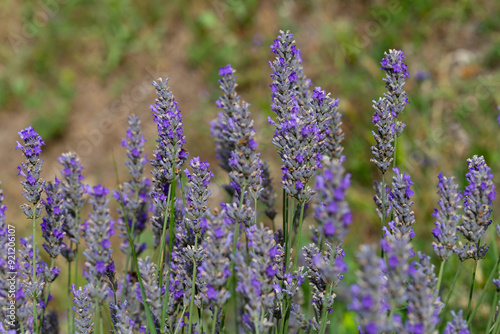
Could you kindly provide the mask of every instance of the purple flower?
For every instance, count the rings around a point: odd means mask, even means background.
[[[30,126],[18,132],[19,136],[23,143],[16,142],[16,149],[20,149],[27,161],[22,162],[20,167],[18,167],[19,172],[18,175],[26,176],[26,181],[20,181],[24,189],[23,195],[28,202],[35,205],[39,202],[45,182],[40,176],[43,160],[40,160],[41,148],[45,143],[35,130]],[[24,213],[30,218],[34,216],[39,216],[41,212],[41,206],[37,205],[34,213],[31,206],[24,204],[23,209]]]
[[[381,63],[382,67],[380,68],[386,72],[386,77],[382,80],[386,82],[387,93],[384,93],[384,96],[388,101],[395,113],[395,118],[397,118],[403,111],[408,101],[408,96],[404,90],[405,80],[409,75],[407,70],[407,66],[404,61],[405,57],[402,51],[392,49],[384,53],[385,58],[383,58]]]
[[[439,258],[443,261],[447,260],[453,253],[453,250],[458,240],[457,227],[461,217],[457,212],[462,208],[461,201],[462,196],[459,193],[457,184],[454,177],[445,177],[441,172],[438,177],[439,181],[437,186],[439,198],[438,202],[440,210],[436,209],[432,216],[436,218],[435,227],[431,232],[436,240],[433,244],[434,250]]]
[[[492,211],[491,207],[492,201],[496,197],[495,186],[492,181],[493,177],[490,167],[485,162],[484,157],[475,156],[467,160],[469,169],[466,177],[468,184],[463,192],[464,200],[462,220],[462,224],[456,227],[471,244],[470,246],[478,249],[474,253],[474,259],[479,260],[487,253],[487,247],[479,245],[479,240],[492,222],[490,218]],[[458,249],[457,252],[463,252],[463,249]]]
[[[46,201],[42,199],[47,215],[43,218],[41,226],[42,231],[42,235],[45,240],[43,247],[46,250],[50,257],[55,258],[61,253],[62,247],[62,241],[64,236],[63,227],[65,217],[63,213],[59,208],[63,206],[66,199],[63,197],[63,193],[61,189],[61,184],[60,182],[56,177],[55,182],[48,182],[45,187],[45,192],[47,195]]]
[[[446,327],[443,332],[443,334],[470,334],[468,327],[467,321],[463,319],[463,311],[461,310],[457,313],[451,310],[452,320],[447,323]]]
[[[81,211],[84,204],[84,200],[83,197],[84,191],[82,183],[83,177],[81,173],[82,169],[81,162],[75,153],[64,153],[58,158],[58,162],[62,165],[61,176],[62,176],[60,184],[61,192],[64,199],[63,210],[64,218],[63,230],[70,240],[78,244],[80,241],[81,228],[80,221]],[[62,253],[65,258],[71,262],[74,255],[72,249],[66,248]]]
[[[214,176],[209,168],[209,164],[206,162],[201,162],[199,157],[195,157],[190,161],[190,165],[193,170],[192,175],[187,169],[184,171],[188,180],[187,202],[188,206],[186,209],[186,214],[187,224],[197,236],[202,232],[203,225],[202,227],[204,217],[208,211],[208,199],[212,192],[208,188],[210,178]]]
[[[386,172],[390,166],[393,160],[394,147],[393,143],[396,137],[396,133],[394,125],[394,118],[392,112],[392,107],[389,101],[385,97],[380,99],[377,101],[373,101],[373,107],[375,112],[372,118],[372,123],[375,123],[376,131],[372,131],[373,136],[377,144],[371,147],[373,157],[370,161],[374,163],[380,169],[382,173]]]
[[[80,333],[92,333],[94,327],[93,318],[93,311],[94,309],[91,297],[89,295],[89,286],[81,287],[76,291],[73,283],[72,288],[73,297],[75,315],[76,321],[78,325],[78,329]]]
[[[339,160],[335,159],[327,163],[322,173],[316,177],[316,188],[318,195],[322,201],[315,209],[315,217],[320,226],[325,238],[334,248],[341,245],[348,231],[347,229],[351,222],[351,218],[349,206],[345,198],[345,193],[350,185],[350,174],[346,174],[342,164],[344,159]]]
[[[219,75],[221,76],[225,76],[230,75],[234,73],[234,71],[230,64],[229,64],[225,66],[220,68],[219,71]]]
[[[412,225],[414,224],[415,220],[414,214],[412,210],[412,206],[414,202],[411,197],[415,194],[411,189],[411,185],[414,185],[409,175],[401,172],[397,167],[393,169],[395,175],[393,176],[392,187],[389,194],[389,200],[394,212],[394,220],[389,223],[389,232],[395,234],[397,229],[399,231],[404,235],[408,235],[411,241],[414,235]]]
[[[434,267],[430,262],[430,257],[418,252],[418,260],[414,264],[414,269],[409,271],[411,281],[407,288],[407,301],[408,317],[406,323],[406,328],[409,333],[433,333],[439,320],[439,315],[444,304],[436,297],[437,293],[436,289],[437,283],[437,279],[434,272]]]

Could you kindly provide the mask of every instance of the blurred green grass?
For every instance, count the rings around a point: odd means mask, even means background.
[[[379,227],[372,203],[372,181],[381,177],[370,161],[372,101],[383,93],[384,87],[378,63],[388,48],[404,49],[411,76],[406,87],[411,101],[401,119],[408,124],[398,143],[398,164],[414,178],[416,198],[415,208],[417,221],[415,249],[432,254],[429,238],[433,220],[430,215],[436,202],[435,187],[438,171],[455,175],[463,187],[467,156],[483,154],[495,173],[499,173],[500,151],[496,107],[500,102],[500,3],[490,0],[478,5],[472,1],[425,1],[409,2],[387,1],[350,1],[335,3],[325,1],[259,2],[255,0],[177,1],[102,0],[67,0],[52,9],[49,21],[41,23],[36,17],[45,9],[37,2],[7,2],[3,8],[19,15],[15,23],[7,26],[2,36],[9,42],[0,44],[0,110],[29,113],[33,125],[48,142],[59,139],[64,140],[71,113],[78,112],[79,106],[74,103],[77,81],[90,78],[109,83],[119,91],[128,87],[123,82],[129,73],[142,70],[133,66],[135,59],[140,58],[144,64],[163,57],[171,59],[162,46],[167,45],[169,52],[183,52],[186,61],[178,65],[200,74],[208,87],[197,107],[185,119],[187,141],[212,143],[208,130],[200,132],[195,124],[208,122],[217,113],[213,102],[219,94],[217,84],[217,68],[230,62],[237,69],[239,91],[252,105],[251,110],[258,126],[259,139],[265,157],[273,161],[273,171],[278,171],[277,157],[270,142],[272,131],[265,127],[267,116],[271,116],[269,89],[269,46],[279,29],[291,29],[303,54],[307,76],[340,99],[340,109],[344,116],[346,168],[353,174],[354,183],[349,196],[355,222],[347,241],[348,249],[356,249],[359,242],[375,242],[379,235]],[[181,32],[188,40],[188,48],[179,51],[170,41]],[[38,26],[33,36],[22,35],[23,25],[30,22]],[[211,145],[198,145],[192,155],[212,149]],[[444,287],[453,277],[452,265],[448,265]],[[344,320],[346,334],[352,327],[349,312]],[[466,296],[458,294],[456,306],[464,306]],[[479,284],[485,281],[485,265],[480,267]],[[202,88],[188,86],[197,98]],[[354,270],[353,254],[348,252],[349,266]],[[425,80],[417,80],[417,73],[425,74]],[[465,265],[463,272],[472,270]],[[494,261],[490,256],[485,263]]]

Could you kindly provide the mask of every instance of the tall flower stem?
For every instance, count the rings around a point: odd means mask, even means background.
[[[497,293],[495,293],[491,307],[490,315],[486,328],[489,332],[491,332],[490,328],[491,328],[492,323],[495,316],[495,308],[498,302],[499,294]]]
[[[436,290],[437,295],[439,295],[440,288],[442,281],[443,274],[444,270],[445,264],[447,260],[444,260],[442,261],[441,262],[438,276],[438,280]]]
[[[194,301],[195,287],[197,268],[196,262],[193,258],[193,269],[192,282],[192,286],[190,300],[189,317],[188,330],[188,334],[192,334],[192,325],[193,313]],[[195,244],[194,248],[196,252],[197,249],[197,244],[198,236],[195,236]]]
[[[212,330],[212,334],[215,334],[216,332],[216,324],[218,309],[218,307],[215,307],[213,315]]]
[[[298,265],[299,252],[300,238],[301,231],[302,227],[304,211],[306,202],[301,203],[301,204],[298,229],[296,233],[295,250],[294,248],[295,254],[295,258],[293,267],[293,271],[295,271]]]
[[[325,295],[325,299],[323,303],[321,319],[321,325],[320,329],[319,334],[324,334],[326,330],[327,320],[328,316],[327,315],[327,309],[328,301],[332,293],[333,287],[333,283],[330,283],[328,286],[327,294]]]
[[[467,309],[467,318],[469,319],[471,315],[471,309],[472,299],[474,287],[476,273],[478,260],[474,260],[474,265],[472,275],[471,285],[470,288],[468,304]],[[479,241],[478,244],[479,246]]]
[[[171,195],[172,191],[170,190],[175,186],[174,184],[175,181],[169,185],[169,189],[168,190],[166,207],[163,213],[163,228],[161,236],[161,240],[158,257],[157,270],[157,276],[159,277],[160,283],[160,287],[161,285],[162,277],[161,273],[163,272],[164,257],[165,249],[166,227],[167,225],[168,213],[170,206]],[[169,242],[169,246],[171,242],[171,240],[170,239]]]
[[[440,316],[441,318],[445,316],[446,312],[445,312],[452,294],[457,281],[459,276],[459,274],[463,265],[463,262],[461,261],[455,275],[451,286],[446,298],[443,309]],[[444,321],[443,324],[444,325],[445,325]]]
[[[35,284],[36,280],[36,204],[33,204],[32,221],[32,236],[33,234],[32,242],[32,265],[33,273],[32,284]],[[37,333],[36,319],[37,319],[36,313],[36,309],[37,301],[35,296],[33,299],[33,333]]]
[[[477,301],[476,305],[473,310],[468,317],[467,321],[468,321],[469,326],[471,324],[473,317],[474,319],[475,314],[485,295],[488,286],[497,272],[497,269],[500,263],[500,257],[495,264],[485,284],[482,292],[478,300]],[[499,293],[495,294],[498,295],[498,294]]]

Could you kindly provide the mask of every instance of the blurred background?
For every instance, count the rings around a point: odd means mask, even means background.
[[[408,126],[398,141],[398,165],[415,181],[416,249],[431,253],[432,210],[436,205],[437,174],[455,175],[463,188],[467,158],[475,154],[483,155],[495,174],[500,172],[500,141],[497,106],[500,102],[500,2],[494,0],[474,1],[319,1],[197,0],[193,1],[87,0],[62,0],[0,1],[0,179],[8,203],[7,220],[18,227],[18,236],[28,235],[29,226],[18,209],[23,200],[16,168],[22,159],[21,152],[14,150],[19,130],[31,124],[48,144],[43,148],[44,178],[52,179],[59,169],[56,158],[63,152],[76,151],[82,160],[86,183],[116,187],[113,157],[117,162],[120,181],[126,180],[125,153],[119,142],[127,128],[127,116],[133,113],[140,116],[147,141],[146,149],[149,156],[155,145],[156,131],[149,108],[155,98],[152,81],[166,76],[183,113],[188,152],[210,162],[217,176],[214,183],[212,203],[215,207],[225,196],[218,186],[227,182],[227,177],[217,165],[208,123],[216,116],[215,101],[219,94],[217,69],[229,63],[236,69],[240,95],[250,103],[262,155],[270,162],[276,188],[280,189],[279,160],[271,141],[274,128],[267,123],[267,117],[273,115],[270,109],[270,45],[280,30],[291,30],[302,53],[306,74],[313,82],[339,99],[344,122],[346,167],[353,177],[349,198],[354,215],[353,226],[347,242],[353,250],[361,242],[374,242],[380,237],[380,225],[373,206],[373,180],[380,179],[380,173],[370,161],[372,144],[371,101],[378,98],[385,90],[379,63],[389,48],[403,49],[410,74],[406,86],[410,102],[401,118]],[[492,255],[479,266],[478,281],[485,282],[486,268],[495,260]],[[468,303],[465,294],[456,296],[459,305]],[[446,277],[455,275],[450,265]]]

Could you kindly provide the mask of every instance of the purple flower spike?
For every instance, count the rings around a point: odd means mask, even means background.
[[[81,287],[76,291],[73,283],[72,289],[74,306],[73,309],[76,312],[75,317],[75,325],[76,333],[83,334],[92,333],[94,328],[93,318],[93,314],[94,306],[91,299],[88,285],[83,288]]]
[[[168,189],[174,180],[181,171],[188,154],[184,149],[185,137],[183,133],[183,127],[182,116],[172,92],[167,85],[168,78],[164,81],[160,78],[157,83],[155,80],[152,85],[156,88],[157,98],[154,104],[150,106],[157,126],[158,135],[156,148],[153,153],[154,158],[150,161],[153,168],[153,182],[154,188],[152,195],[158,211],[164,212],[167,204]]]
[[[434,271],[434,265],[431,265],[429,256],[419,253],[418,256],[419,260],[414,262],[414,268],[408,271],[411,278],[411,282],[407,288],[407,294],[408,302],[407,306],[408,312],[408,317],[406,323],[406,330],[410,333],[433,333],[439,321],[439,315],[444,305],[437,296],[436,286],[437,280]]]
[[[446,327],[443,332],[443,334],[470,334],[468,327],[467,321],[463,319],[463,311],[461,310],[457,313],[451,310],[452,320],[448,322]]]
[[[409,75],[406,65],[404,61],[405,57],[402,51],[392,49],[384,53],[385,57],[382,60],[380,69],[384,70],[386,73],[386,77],[382,80],[386,82],[387,93],[384,93],[384,97],[387,99],[391,106],[392,110],[395,114],[396,119],[403,111],[408,102],[408,98],[407,94],[404,90],[405,80]]]
[[[123,240],[120,248],[124,253],[129,254],[130,250],[127,229],[127,223],[134,240],[145,230],[148,219],[148,213],[150,209],[149,195],[151,190],[151,181],[143,175],[144,169],[147,162],[144,152],[144,148],[145,140],[141,130],[139,117],[135,116],[129,116],[128,121],[129,125],[126,134],[126,138],[123,138],[122,143],[127,151],[128,160],[124,163],[128,168],[131,178],[129,181],[123,183],[118,191],[114,193],[114,197],[118,200],[120,204],[118,209],[119,219],[117,220],[119,232],[119,237]],[[155,244],[161,236],[163,224],[161,217],[158,219],[153,219],[153,233],[155,240]],[[134,245],[137,253],[139,249],[138,243]]]
[[[277,56],[271,64],[273,84],[271,85],[273,102],[271,106],[277,117],[277,122],[272,121],[269,117],[269,122],[277,128],[273,137],[273,143],[276,147],[282,161],[282,187],[289,195],[294,197],[301,203],[308,202],[316,192],[307,183],[317,169],[322,167],[321,162],[325,139],[322,134],[308,97],[304,103],[303,87],[299,85],[300,79],[291,81],[289,78],[291,73],[297,73],[297,66],[301,63],[300,54],[295,47],[292,33],[281,33],[271,48]]]
[[[372,123],[374,123],[376,128],[376,132],[372,130],[372,134],[377,144],[371,147],[373,157],[370,161],[372,162],[384,173],[388,170],[393,160],[394,148],[393,143],[396,137],[396,133],[394,125],[394,118],[391,105],[387,98],[379,98],[379,101],[372,101],[374,110],[375,110]]]
[[[320,226],[320,231],[323,235],[325,240],[329,242],[333,248],[337,247],[341,245],[348,231],[348,227],[351,223],[352,218],[348,204],[345,198],[345,193],[351,183],[350,178],[350,174],[346,174],[342,165],[343,159],[335,159],[327,163],[322,173],[316,177],[316,188],[322,201],[316,208],[315,213],[315,217]]]
[[[64,205],[66,200],[63,196],[60,182],[56,177],[55,182],[48,182],[45,187],[45,192],[47,195],[46,201],[42,199],[47,215],[43,219],[41,225],[42,235],[45,240],[43,247],[46,250],[50,257],[55,258],[61,253],[62,247],[62,241],[65,235],[63,231],[63,225],[65,217],[64,214]]]
[[[438,199],[439,209],[435,209],[433,216],[436,218],[435,227],[431,232],[436,240],[433,244],[434,250],[439,258],[443,261],[445,261],[452,255],[458,239],[457,230],[457,226],[461,217],[457,212],[462,208],[461,201],[462,197],[459,193],[457,184],[454,177],[445,177],[441,172],[438,177],[439,181],[437,186],[438,190],[439,200]]]
[[[84,204],[84,188],[82,184],[83,177],[81,173],[82,169],[81,163],[75,152],[71,152],[69,153],[63,153],[58,159],[58,160],[63,169],[60,171],[61,177],[61,184],[60,184],[62,196],[65,200],[64,205],[64,214],[65,218],[64,222],[63,229],[67,237],[74,242],[79,244],[81,231],[82,228],[80,223],[81,211]],[[74,256],[73,250],[67,248],[62,251],[63,256],[70,261],[72,261]]]
[[[23,143],[16,142],[16,149],[20,149],[26,159],[18,169],[18,175],[21,175],[25,177],[25,181],[20,181],[24,189],[23,195],[27,201],[33,205],[36,205],[35,212],[33,212],[33,208],[29,205],[25,204],[22,206],[24,213],[31,219],[40,216],[42,208],[39,203],[45,182],[40,176],[43,163],[43,160],[40,160],[41,148],[45,143],[35,130],[30,126],[18,132],[19,136]]]
[[[207,162],[201,162],[199,157],[195,157],[189,162],[192,169],[192,174],[187,169],[184,171],[188,180],[186,216],[187,225],[198,237],[202,232],[203,227],[206,217],[205,217],[209,210],[208,205],[208,199],[212,192],[208,188],[209,182],[213,175]]]
[[[89,214],[89,218],[85,222],[86,226],[84,236],[87,247],[83,253],[86,258],[84,270],[84,275],[89,283],[88,284],[89,296],[95,301],[100,302],[104,301],[107,296],[108,284],[105,275],[106,270],[112,262],[112,248],[105,247],[107,238],[114,234],[114,222],[111,218],[108,207],[109,200],[107,197],[109,190],[101,185],[97,185],[92,188],[89,187],[87,191],[90,196],[89,202],[92,204],[93,212]]]
[[[393,170],[395,174],[393,177],[392,188],[389,194],[389,200],[394,211],[394,221],[389,222],[390,232],[394,234],[396,230],[400,231],[402,235],[408,235],[410,240],[414,237],[414,234],[412,226],[415,221],[414,213],[412,210],[412,206],[414,202],[411,197],[415,194],[411,188],[413,184],[409,174],[400,173],[399,168],[394,168]]]
[[[385,282],[383,275],[385,264],[383,260],[379,258],[375,249],[367,245],[362,245],[360,251],[356,257],[359,264],[360,268],[357,274],[358,278],[357,283],[351,286],[352,302],[348,307],[357,313],[360,333],[373,333],[390,332],[395,329],[387,317],[387,309],[386,305],[388,296],[386,295]]]
[[[467,160],[469,172],[465,175],[468,183],[463,193],[464,197],[464,202],[462,220],[462,225],[456,227],[471,244],[463,248],[461,247],[456,251],[462,253],[463,259],[465,249],[469,249],[469,254],[474,254],[471,256],[476,260],[483,258],[487,251],[487,246],[478,244],[480,239],[492,222],[490,218],[492,211],[491,206],[492,202],[496,195],[495,186],[492,181],[493,177],[490,167],[486,164],[483,156],[476,156]],[[474,246],[476,250],[471,250]]]

